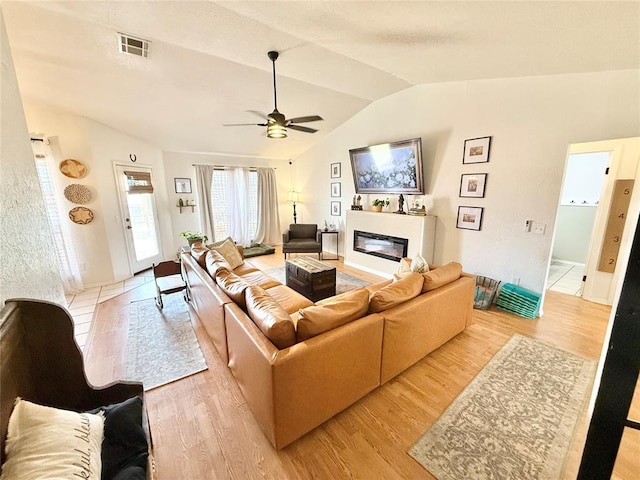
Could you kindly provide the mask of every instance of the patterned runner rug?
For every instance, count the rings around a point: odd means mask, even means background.
[[[207,366],[192,326],[187,305],[180,293],[163,296],[164,307],[162,311],[156,307],[154,298],[130,303],[130,316],[125,359],[125,379],[143,382],[145,391],[206,370]]]
[[[520,335],[514,335],[408,452],[415,459],[439,480],[479,479],[556,479],[560,477],[578,419],[584,404],[594,376],[596,363]]]
[[[357,278],[342,272],[338,271],[336,273],[336,294],[343,293],[361,287],[369,285],[370,283]],[[270,269],[263,271],[283,284],[285,284],[285,270],[283,266],[279,268]]]

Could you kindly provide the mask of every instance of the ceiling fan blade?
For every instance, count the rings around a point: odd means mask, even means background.
[[[268,117],[266,113],[261,111],[255,110],[246,110],[246,112],[251,113],[258,116],[259,117],[264,120],[267,120]]]
[[[235,124],[223,124],[223,126],[263,126],[261,127],[267,126],[267,124],[263,124],[247,123],[237,123]]]
[[[319,121],[323,120],[323,118],[317,115],[311,115],[313,116],[298,117],[290,119],[287,120],[288,123],[303,123],[310,122]]]
[[[318,130],[307,127],[296,125],[289,125],[285,128],[295,130],[307,133],[314,133],[318,131]]]

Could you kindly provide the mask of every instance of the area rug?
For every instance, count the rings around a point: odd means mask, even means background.
[[[454,479],[556,479],[560,477],[578,419],[586,399],[595,371],[595,363],[572,354],[519,335],[514,335],[408,452],[415,459],[439,480]]]
[[[125,357],[125,379],[143,382],[144,390],[149,390],[208,369],[192,326],[187,306],[181,294],[163,295],[164,308],[160,310],[156,307],[154,299],[131,302],[129,325]]]
[[[357,278],[342,272],[336,271],[336,294],[343,293],[361,287],[369,285],[370,283]],[[278,268],[263,271],[285,285],[286,282],[285,268],[283,267]]]

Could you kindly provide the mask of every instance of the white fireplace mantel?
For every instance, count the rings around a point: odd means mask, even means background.
[[[428,262],[433,263],[436,223],[437,217],[428,215],[424,216],[405,215],[392,213],[348,210],[346,214],[345,259],[345,264],[382,276],[390,277],[398,270],[398,262],[354,251],[354,230],[405,238],[408,239],[408,257],[412,257],[419,252]]]

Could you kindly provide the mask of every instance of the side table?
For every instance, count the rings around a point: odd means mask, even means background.
[[[335,242],[336,248],[335,257],[326,258],[324,248],[322,248],[321,255],[321,260],[339,260],[339,246],[338,242],[339,236],[338,237],[339,231],[337,230],[320,230],[321,238],[321,246],[324,247],[324,235],[335,235]]]

